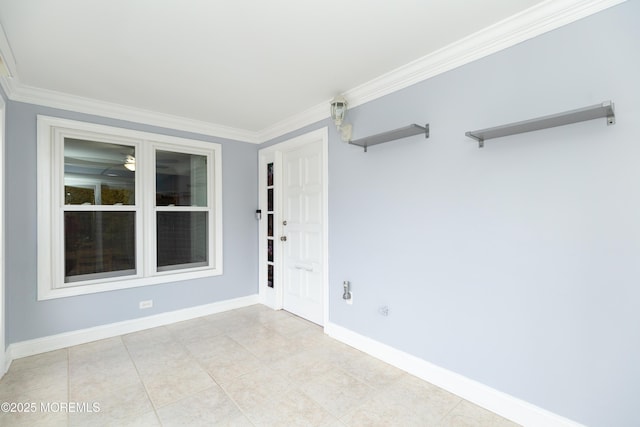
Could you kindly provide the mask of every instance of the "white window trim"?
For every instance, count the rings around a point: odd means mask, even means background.
[[[221,144],[187,139],[71,120],[38,115],[37,120],[37,143],[38,247],[37,251],[38,279],[38,300],[43,300],[194,279],[219,275],[223,275],[222,232],[222,201]],[[212,156],[213,162],[207,162],[209,204],[213,204],[209,214],[209,222],[213,238],[209,240],[209,266],[156,272],[155,227],[156,220],[155,191],[148,190],[155,187],[155,168],[149,168],[136,175],[136,207],[131,210],[136,210],[137,272],[135,276],[104,278],[98,283],[60,286],[60,280],[64,281],[64,251],[54,249],[53,245],[62,241],[63,225],[61,221],[61,209],[52,204],[57,203],[62,204],[60,187],[63,183],[63,155],[55,141],[61,134],[68,135],[78,133],[81,138],[87,138],[87,134],[93,133],[114,142],[136,146],[136,155],[151,161],[156,149]],[[104,206],[105,210],[111,210],[110,206]],[[124,208],[115,206],[115,211]]]

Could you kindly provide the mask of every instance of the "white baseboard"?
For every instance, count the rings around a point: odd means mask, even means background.
[[[325,333],[333,338],[353,347],[435,385],[499,415],[524,426],[565,427],[583,427],[582,425],[485,385],[416,357],[332,323],[328,322],[325,326]]]
[[[10,344],[6,353],[6,368],[8,369],[12,360],[59,349],[134,332],[199,317],[253,305],[259,303],[258,294],[244,297],[188,308],[110,324],[19,342]]]
[[[582,425],[485,385],[384,344],[328,321],[324,329],[329,336],[446,390],[484,408],[524,426],[567,427],[583,427]],[[13,360],[20,358],[151,328],[253,305],[261,302],[258,295],[243,297],[189,308],[101,326],[64,333],[10,344],[6,351],[4,366],[0,366],[5,373]]]

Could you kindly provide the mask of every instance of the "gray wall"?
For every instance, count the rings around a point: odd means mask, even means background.
[[[431,138],[415,137],[373,147],[366,154],[359,148],[342,143],[332,131],[329,150],[329,191],[330,321],[559,414],[592,426],[638,426],[636,406],[640,390],[640,312],[640,83],[640,2],[634,0],[354,109],[347,114],[357,138],[415,123],[431,123]],[[592,105],[611,99],[616,104],[617,124],[607,127],[604,119],[489,141],[483,149],[463,134],[468,131]],[[341,302],[342,280],[352,281],[354,305]],[[388,304],[390,316],[381,317],[377,309]]]
[[[368,153],[340,142],[331,125],[329,155],[330,321],[564,416],[592,426],[636,426],[636,402],[640,392],[640,286],[640,145],[637,140],[640,133],[640,26],[640,1],[631,1],[349,111],[356,138],[414,123],[431,123],[431,138],[416,137],[371,148]],[[119,122],[9,102],[7,116],[7,343],[138,317],[137,301],[153,297],[155,313],[255,293],[257,278],[257,231],[253,213],[257,199],[256,146],[223,142],[225,275],[211,280],[153,286],[36,303],[35,113],[40,113],[114,124]],[[610,99],[616,103],[617,125],[606,127],[604,119],[490,141],[481,150],[463,132],[594,104]],[[341,282],[351,280],[355,297],[351,307],[341,301]],[[328,124],[324,121],[269,142],[274,143]],[[388,304],[391,315],[382,318],[376,309]],[[146,126],[119,123],[133,129],[160,131]]]
[[[64,111],[22,103],[9,101],[7,106],[6,167],[6,316],[7,344],[69,331],[96,326],[229,299],[256,294],[258,278],[257,239],[257,223],[254,217],[257,201],[257,145],[223,140],[200,135]],[[222,143],[223,205],[223,275],[216,277],[43,301],[37,301],[37,284],[36,263],[37,259],[36,134],[36,114],[41,114],[207,141]],[[137,307],[140,300],[153,299],[153,308],[142,311]]]

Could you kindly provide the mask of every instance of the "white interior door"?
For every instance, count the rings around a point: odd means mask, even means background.
[[[283,171],[282,182],[282,228],[281,245],[283,256],[283,308],[293,313],[318,324],[323,324],[324,271],[323,258],[323,206],[324,200],[323,191],[323,151],[322,142],[318,141],[284,152],[282,158]]]

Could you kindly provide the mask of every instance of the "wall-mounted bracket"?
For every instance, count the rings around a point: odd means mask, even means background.
[[[583,108],[533,119],[480,130],[466,132],[465,135],[479,142],[479,148],[483,148],[485,140],[538,130],[606,117],[607,125],[615,124],[615,114],[613,101],[606,101],[602,103]]]

